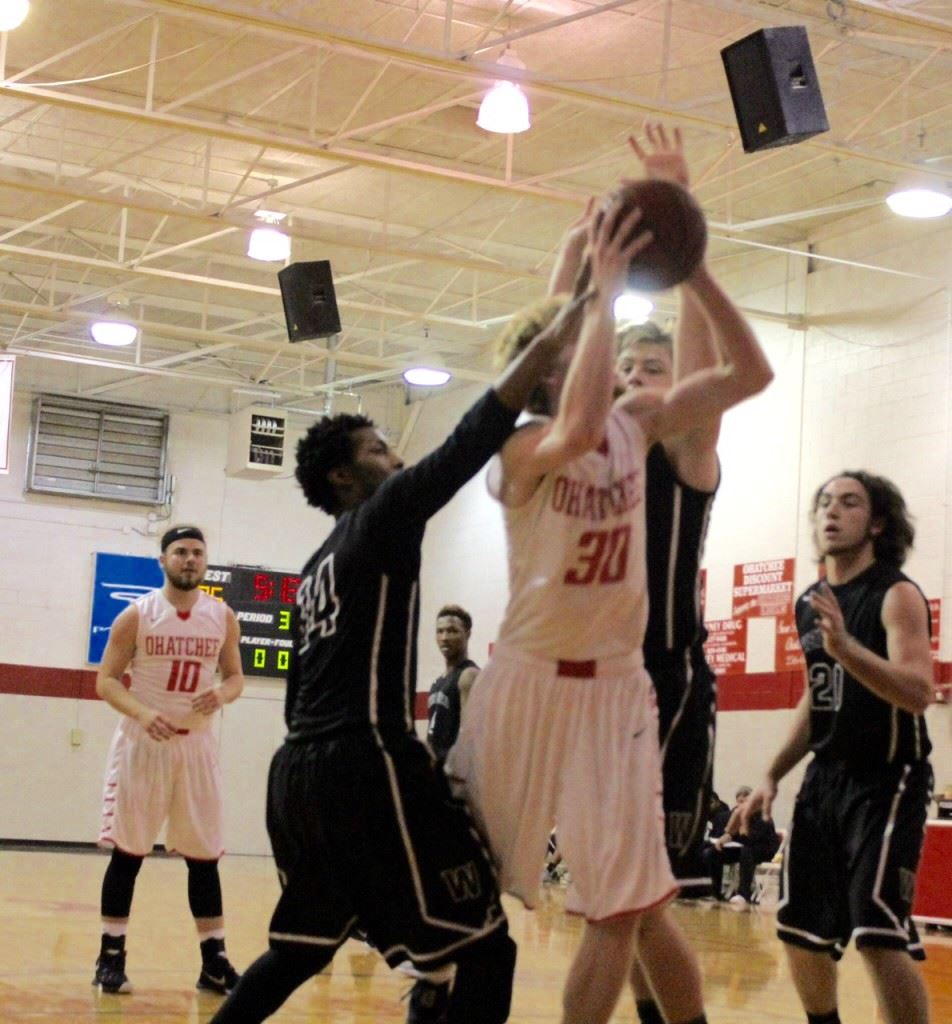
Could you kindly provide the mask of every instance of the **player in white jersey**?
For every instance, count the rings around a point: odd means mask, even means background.
[[[503,888],[534,906],[549,831],[558,824],[559,846],[573,881],[567,905],[586,917],[587,925],[564,992],[564,1024],[599,1024],[609,1019],[638,948],[667,1021],[676,1024],[705,1021],[699,984],[684,984],[685,953],[662,926],[664,906],[677,890],[665,849],[656,712],[652,684],[644,669],[641,650],[647,615],[645,552],[644,462],[648,445],[688,429],[765,386],[771,375],[748,325],[703,267],[684,283],[725,346],[726,365],[687,377],[666,395],[641,390],[614,401],[614,300],[623,288],[630,254],[620,240],[631,237],[634,224],[623,222],[612,238],[619,214],[616,204],[597,220],[589,215],[567,235],[560,259],[578,259],[577,243],[587,238],[591,282],[598,292],[589,302],[579,341],[529,409],[538,415],[507,442],[490,473],[490,488],[504,506],[509,548],[511,596],[493,655],[474,686],[447,772],[458,779],[484,825],[499,866]],[[527,321],[514,324],[502,340],[511,359],[562,305],[551,298]]]
[[[106,993],[126,993],[132,990],[125,972],[125,938],[137,874],[144,857],[150,852],[164,822],[168,848],[183,855],[188,868],[188,898],[198,932],[202,963],[197,989],[226,995],[237,983],[238,975],[225,954],[222,903],[218,861],[222,854],[222,800],[216,738],[211,727],[217,710],[239,697],[244,685],[239,652],[239,626],[232,610],[200,589],[207,567],[206,545],[200,528],[180,525],[164,533],[160,562],[166,577],[165,585],[130,604],[114,621],[96,682],[97,694],[122,715],[108,753],[99,844],[113,849],[102,887],[102,941],[93,983]],[[121,680],[128,669],[132,680],[128,691]]]

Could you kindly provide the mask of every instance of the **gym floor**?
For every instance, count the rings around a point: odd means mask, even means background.
[[[124,1020],[138,1024],[202,1024],[213,1014],[219,999],[195,992],[200,957],[187,905],[185,866],[174,857],[149,857],[139,877],[128,938],[128,974],[136,990],[127,996],[102,996],[90,985],[99,938],[98,899],[106,857],[97,853],[3,848],[0,852],[0,1022],[79,1024]],[[771,882],[760,906],[748,909],[703,902],[675,904],[675,912],[701,955],[710,1024],[801,1024],[803,1018],[774,929],[775,882]],[[410,978],[389,970],[377,954],[358,941],[347,942],[328,971],[300,989],[272,1020],[318,1024],[363,1024],[404,1021]],[[506,903],[519,956],[511,1021],[515,1024],[559,1021],[561,984],[583,925],[564,911],[564,888],[546,885],[539,910],[529,914],[511,899]],[[222,860],[228,952],[239,971],[265,949],[267,924],[279,889],[271,860],[263,857],[232,856]],[[928,958],[924,967],[935,1024],[952,1023],[952,936],[925,934]],[[876,1006],[860,959],[851,948],[841,965],[841,1012],[845,1022],[876,1021]],[[626,1024],[636,1021],[631,995],[626,993],[613,1019]]]

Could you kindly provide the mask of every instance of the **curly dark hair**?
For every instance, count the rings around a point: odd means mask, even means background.
[[[326,416],[312,424],[306,433],[297,443],[295,476],[303,491],[307,502],[333,516],[341,509],[335,488],[328,479],[328,472],[352,462],[355,449],[353,435],[355,431],[375,425],[371,420],[361,415],[339,414],[332,417]]]
[[[860,482],[869,497],[872,520],[878,520],[882,525],[882,531],[872,539],[875,560],[900,568],[903,564],[914,542],[915,530],[903,496],[895,485],[885,477],[877,476],[863,470],[844,470],[825,481],[814,494],[811,509],[811,521],[815,519],[822,493],[826,486],[834,480],[845,477]]]
[[[452,616],[460,619],[467,632],[471,632],[472,626],[472,618],[470,614],[460,606],[455,604],[447,604],[440,609],[437,615],[437,619],[448,616]]]

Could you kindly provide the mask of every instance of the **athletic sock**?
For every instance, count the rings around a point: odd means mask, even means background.
[[[838,1010],[835,1008],[828,1013],[818,1014],[807,1014],[807,1018],[808,1024],[841,1024],[840,1018],[838,1014]]]
[[[224,938],[212,935],[200,941],[200,947],[203,964],[214,964],[217,958],[225,955],[225,945]]]
[[[117,955],[125,951],[125,934],[116,935],[103,931],[101,938],[100,956],[110,955],[111,956]]]
[[[638,1000],[636,1003],[637,1016],[641,1024],[665,1024],[664,1018],[655,1002],[650,1000]]]

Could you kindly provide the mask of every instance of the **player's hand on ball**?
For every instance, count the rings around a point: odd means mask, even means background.
[[[650,245],[655,237],[650,230],[637,230],[643,214],[638,206],[627,206],[616,196],[601,216],[593,220],[590,229],[590,244],[591,284],[608,299],[615,299],[625,288],[629,266],[635,256]]]
[[[629,137],[629,143],[633,151],[642,163],[645,177],[673,181],[685,188],[689,188],[690,180],[689,172],[683,149],[683,142],[680,128],[674,126],[671,139],[663,123],[650,121],[645,123],[645,132],[648,142],[648,149],[644,148],[634,136]]]
[[[166,719],[158,711],[151,711],[140,720],[140,724],[152,739],[162,742],[176,735],[176,729],[174,725]]]
[[[192,699],[192,707],[195,712],[206,715],[213,714],[223,706],[224,702],[220,689],[215,688],[205,691]]]

